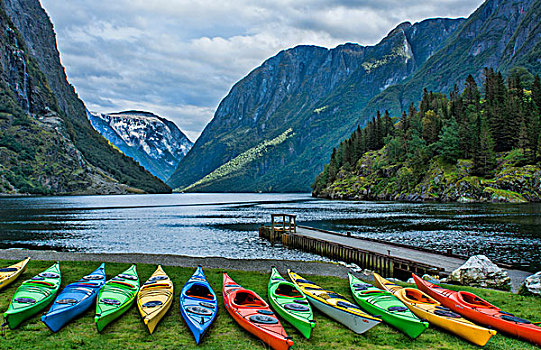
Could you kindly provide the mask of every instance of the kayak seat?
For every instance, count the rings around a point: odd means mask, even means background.
[[[406,297],[412,301],[420,303],[424,303],[433,304],[438,303],[433,300],[425,295],[425,294],[418,290],[408,288],[408,289],[405,290]]]
[[[203,299],[210,300],[214,300],[214,297],[207,287],[204,286],[199,284],[195,284],[187,290],[185,294],[190,297],[198,298]]]
[[[442,310],[440,309],[436,309],[435,311],[434,309],[434,314],[437,315],[452,318],[461,318],[462,316],[458,314],[451,311]]]
[[[488,308],[495,308],[493,305],[482,299],[474,294],[467,292],[462,292],[459,292],[459,296],[465,303],[479,307]]]
[[[233,301],[235,304],[240,306],[257,307],[266,306],[266,305],[263,301],[258,298],[257,298],[251,293],[244,291],[239,291],[241,292],[237,292]]]
[[[298,298],[302,298],[302,294],[295,288],[292,285],[288,284],[280,284],[276,290],[275,289],[275,294],[281,296],[285,297]]]

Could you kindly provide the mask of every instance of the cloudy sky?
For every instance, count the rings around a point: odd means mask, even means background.
[[[221,99],[226,96],[231,86],[269,57],[284,49],[301,44],[312,44],[331,48],[346,42],[374,45],[399,23],[408,20],[413,23],[429,17],[466,17],[481,4],[481,0],[237,0],[185,0],[40,0],[55,25],[62,62],[66,68],[69,79],[90,110],[101,112],[112,112],[130,109],[139,109],[153,112],[172,120],[194,141],[212,117]]]

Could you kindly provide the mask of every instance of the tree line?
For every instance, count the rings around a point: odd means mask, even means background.
[[[312,187],[316,193],[335,181],[340,168],[350,172],[366,152],[385,148],[386,159],[392,163],[403,163],[409,167],[415,177],[422,176],[430,159],[439,155],[448,163],[455,164],[458,159],[471,159],[470,174],[483,177],[490,177],[496,166],[497,153],[520,149],[523,153],[523,164],[532,164],[541,161],[541,83],[538,75],[534,77],[525,69],[517,68],[511,71],[506,80],[500,72],[485,68],[483,76],[483,83],[480,88],[471,74],[466,78],[464,90],[460,92],[457,86],[447,95],[425,90],[417,108],[411,102],[408,112],[404,111],[400,118],[391,118],[387,110],[382,116],[379,112],[364,128],[358,127],[349,137],[334,148],[329,162],[317,177]]]

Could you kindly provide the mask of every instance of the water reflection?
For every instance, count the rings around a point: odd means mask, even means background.
[[[17,247],[98,252],[146,252],[203,256],[254,258],[318,259],[314,255],[273,246],[257,237],[257,227],[269,220],[269,214],[276,211],[296,213],[300,223],[321,228],[425,247],[441,251],[451,248],[457,253],[468,255],[483,253],[495,260],[534,270],[541,268],[541,204],[515,205],[473,204],[438,204],[330,201],[314,199],[305,194],[176,194],[171,195],[43,197],[21,198],[0,198],[0,248]]]

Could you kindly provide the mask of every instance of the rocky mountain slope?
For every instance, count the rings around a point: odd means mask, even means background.
[[[190,186],[191,191],[309,191],[311,183],[324,164],[332,147],[356,126],[359,112],[371,98],[391,85],[399,83],[420,68],[423,64],[462,23],[463,19],[431,19],[416,24],[404,23],[390,32],[388,36],[375,46],[363,46],[350,43],[331,49],[313,46],[300,46],[281,52],[266,61],[234,86],[220,104],[213,119],[207,126],[193,148],[181,162],[169,181],[169,185],[180,190],[195,183],[218,168],[247,151],[272,140],[291,128],[295,135],[274,146],[272,150],[260,154],[238,171],[205,182],[205,186]]]
[[[148,112],[138,111],[126,111],[124,112],[104,114],[98,113],[88,113],[88,117],[93,127],[108,140],[126,155],[134,159],[146,169],[165,182],[176,168],[179,162],[190,150],[193,144],[173,122]]]
[[[475,11],[460,28],[451,35],[441,50],[437,52],[414,74],[403,82],[384,91],[372,99],[364,109],[359,120],[362,122],[373,115],[374,111],[388,109],[393,115],[399,115],[403,110],[407,110],[410,103],[419,101],[424,87],[429,90],[447,93],[453,89],[454,84],[458,84],[461,90],[466,77],[471,74],[477,81],[481,81],[484,66],[506,73],[516,65],[527,69],[533,74],[541,74],[541,14],[541,0],[488,0]]]
[[[11,169],[10,163],[18,163],[8,151],[16,152],[17,148],[27,145],[35,150],[30,153],[36,161],[35,165],[29,158],[24,170],[14,170],[21,180],[13,184],[13,175],[6,185],[10,192],[60,193],[117,193],[119,186],[123,188],[134,187],[146,192],[169,192],[170,188],[131,159],[116,150],[92,128],[86,116],[85,106],[67,80],[59,55],[52,23],[38,0],[0,0],[0,8],[2,15],[2,48],[4,55],[0,57],[2,72],[2,107],[4,115],[3,137],[9,139],[11,146],[4,146],[3,169]],[[47,163],[51,167],[46,174],[40,161]],[[29,142],[34,139],[43,142],[45,148],[38,147],[39,143]],[[64,144],[56,149],[49,149],[47,145]],[[56,178],[52,174],[61,174],[62,181]],[[98,176],[100,180],[92,180],[88,177]],[[94,168],[93,174],[84,174]],[[99,190],[93,185],[100,182]],[[26,123],[26,128],[19,123]]]
[[[0,193],[7,194],[98,193],[117,193],[140,192],[140,190],[123,185],[102,170],[90,164],[72,142],[63,119],[55,96],[52,92],[45,76],[39,68],[35,59],[30,55],[22,37],[0,6],[0,183]]]

